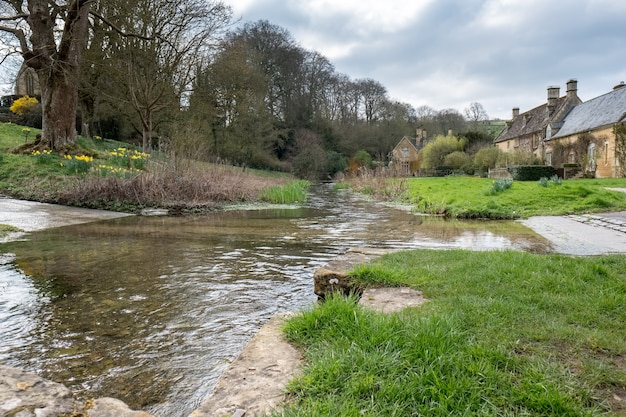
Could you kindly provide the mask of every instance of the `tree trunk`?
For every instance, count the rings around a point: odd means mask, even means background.
[[[91,2],[87,0],[73,0],[66,5],[63,15],[64,24],[63,29],[59,34],[54,19],[58,11],[52,7],[50,2],[43,0],[29,0],[28,5],[28,23],[32,31],[31,37],[32,49],[25,48],[22,53],[26,63],[37,72],[42,92],[41,102],[42,106],[42,137],[54,150],[62,146],[74,143],[76,136],[76,116],[78,97],[79,74],[82,55],[88,39],[88,18]]]
[[[57,149],[62,146],[74,143],[76,138],[76,116],[78,97],[76,82],[77,78],[69,74],[56,72],[58,73],[49,74],[45,81],[40,77],[41,81],[48,82],[42,85],[42,127],[43,139],[48,142],[52,149]]]

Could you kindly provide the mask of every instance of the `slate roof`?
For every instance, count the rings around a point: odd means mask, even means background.
[[[495,143],[509,140],[537,132],[541,132],[552,120],[548,116],[547,102],[544,104],[526,112],[520,114],[512,120],[510,124],[506,127],[496,139]],[[558,98],[553,115],[559,115],[563,107],[567,104],[568,97],[566,96]]]
[[[612,125],[626,120],[626,86],[600,96],[583,103],[577,106],[567,115],[561,128],[553,137],[553,139],[591,130],[606,126]]]

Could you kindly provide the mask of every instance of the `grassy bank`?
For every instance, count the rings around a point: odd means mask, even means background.
[[[491,179],[471,177],[444,177],[440,178],[387,179],[383,181],[373,178],[369,180],[357,179],[353,181],[353,189],[386,199],[399,200],[413,205],[418,212],[464,218],[510,219],[523,218],[538,215],[557,215],[626,210],[626,193],[607,190],[605,187],[626,188],[626,179],[594,179],[566,180],[561,183],[528,181],[514,181],[509,188],[497,188],[498,183]]]
[[[352,300],[333,299],[290,320],[285,329],[287,337],[305,352],[306,364],[303,374],[289,385],[292,403],[283,414],[289,416],[400,416],[417,415],[440,416],[458,415],[543,416],[623,415],[626,410],[626,280],[626,256],[583,258],[508,252],[434,251],[420,250],[389,255],[370,265],[359,268],[354,275],[365,285],[406,285],[421,290],[430,301],[422,307],[387,316],[367,311],[355,305]]]
[[[145,208],[163,208],[183,212],[193,212],[211,209],[223,203],[244,202],[261,200],[266,201],[268,195],[280,196],[282,202],[297,202],[303,200],[306,190],[300,182],[291,188],[287,185],[294,180],[290,175],[263,172],[181,159],[171,160],[165,155],[149,155],[141,153],[137,148],[124,143],[98,138],[93,139],[79,137],[75,146],[54,152],[32,147],[32,142],[39,131],[8,123],[0,124],[0,193],[17,198],[75,206],[132,212]]]

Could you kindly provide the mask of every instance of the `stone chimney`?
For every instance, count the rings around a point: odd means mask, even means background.
[[[514,119],[519,116],[520,112],[520,109],[516,107],[512,109],[512,119]]]
[[[626,87],[626,83],[623,81],[622,80],[619,84],[613,87],[613,91],[619,90],[620,89]]]
[[[571,79],[566,83],[567,88],[566,92],[568,97],[572,97],[572,98],[576,97],[577,93],[577,80],[575,79]]]
[[[556,86],[549,86],[547,90],[547,100],[548,116],[551,116],[555,110],[557,105],[560,93],[560,87]]]

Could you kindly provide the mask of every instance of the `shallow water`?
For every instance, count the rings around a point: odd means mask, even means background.
[[[537,252],[549,251],[549,243],[517,222],[464,222],[422,217],[401,210],[369,202],[344,191],[335,191],[324,185],[314,190],[306,207],[222,212],[196,217],[132,217],[53,229],[29,234],[25,241],[0,244],[0,363],[36,371],[45,377],[65,384],[84,398],[111,396],[161,417],[187,416],[207,396],[219,376],[263,323],[277,312],[302,310],[315,302],[312,283],[313,271],[350,247],[417,248],[516,249]]]

